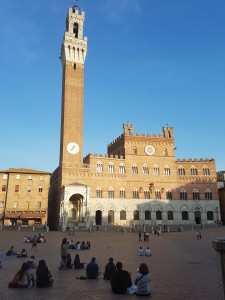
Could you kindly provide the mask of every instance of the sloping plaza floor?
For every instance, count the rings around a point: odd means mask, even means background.
[[[96,300],[132,299],[141,298],[134,295],[114,295],[111,291],[110,282],[103,280],[103,274],[96,280],[79,280],[75,278],[85,275],[85,270],[70,270],[66,272],[59,271],[58,268],[60,258],[59,254],[59,250],[62,238],[66,237],[75,241],[89,240],[91,244],[91,249],[78,251],[82,262],[88,263],[93,255],[95,256],[99,265],[101,271],[103,271],[109,257],[113,257],[115,262],[122,261],[124,268],[132,273],[132,281],[135,277],[136,270],[141,262],[146,262],[150,268],[152,294],[149,299],[156,300],[204,300],[215,300],[220,299],[219,294],[219,289],[216,252],[212,247],[212,240],[225,234],[224,226],[217,229],[210,229],[202,230],[202,240],[196,240],[195,231],[163,233],[159,237],[150,234],[149,242],[138,242],[138,232],[107,232],[102,231],[86,232],[77,232],[73,235],[69,235],[61,232],[45,232],[47,243],[37,244],[37,250],[31,250],[32,244],[26,244],[21,241],[25,235],[33,236],[36,232],[4,230],[0,231],[0,248],[4,254],[3,265],[0,271],[0,300],[12,300],[16,299],[25,300],[87,300],[85,299]],[[44,288],[30,287],[27,289],[8,289],[8,283],[19,269],[24,259],[13,256],[9,257],[5,256],[6,252],[12,244],[18,253],[24,248],[28,251],[28,255],[35,255],[37,264],[40,259],[45,259],[55,279],[53,288]],[[137,256],[137,249],[141,246],[145,247],[150,246],[152,253],[152,257],[141,257]],[[73,259],[78,250],[70,250]]]

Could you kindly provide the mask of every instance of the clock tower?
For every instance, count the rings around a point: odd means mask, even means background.
[[[72,168],[82,166],[83,134],[83,108],[84,86],[84,64],[87,51],[87,38],[83,36],[83,32],[85,13],[80,11],[75,5],[74,7],[69,9],[66,21],[66,29],[61,48],[61,59],[63,71],[62,82],[62,99],[61,122],[60,156],[59,164],[61,168]]]

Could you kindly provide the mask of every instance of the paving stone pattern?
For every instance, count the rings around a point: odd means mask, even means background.
[[[216,252],[212,247],[212,240],[220,236],[224,236],[224,227],[216,229],[208,229],[202,231],[202,240],[197,240],[194,231],[164,233],[159,236],[150,235],[149,242],[138,242],[138,232],[105,232],[101,231],[87,232],[77,232],[73,235],[69,235],[61,232],[45,232],[47,243],[37,244],[37,250],[31,250],[32,244],[23,243],[22,240],[25,235],[33,236],[35,233],[31,231],[22,231],[4,230],[0,231],[0,248],[4,254],[3,265],[0,271],[0,300],[13,300],[17,299],[24,300],[85,300],[89,299],[97,300],[132,299],[141,298],[134,295],[114,295],[111,291],[110,282],[103,280],[103,274],[96,280],[79,280],[75,278],[85,275],[85,270],[71,270],[64,272],[58,270],[60,258],[60,254],[59,250],[62,239],[66,237],[75,241],[85,241],[89,240],[91,244],[91,250],[69,250],[73,259],[78,252],[82,262],[88,263],[94,255],[102,272],[109,257],[113,257],[115,262],[122,261],[124,268],[131,272],[133,281],[138,267],[141,262],[147,263],[150,269],[152,294],[149,299],[156,300],[215,300],[219,299],[219,289]],[[36,256],[36,264],[41,259],[45,259],[55,279],[53,287],[45,288],[30,287],[27,289],[8,289],[8,283],[20,268],[22,263],[26,259],[14,257],[8,257],[4,255],[9,248],[12,244],[18,253],[25,247],[29,255]],[[137,249],[141,246],[145,247],[150,246],[152,253],[152,257],[141,257],[137,256]]]

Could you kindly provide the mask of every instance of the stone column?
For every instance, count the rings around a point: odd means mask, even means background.
[[[220,237],[213,240],[212,243],[212,247],[216,250],[217,254],[218,275],[219,277],[220,295],[220,299],[223,300],[225,299],[225,235],[224,237]]]

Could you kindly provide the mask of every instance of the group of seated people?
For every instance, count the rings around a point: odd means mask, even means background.
[[[66,265],[66,269],[83,269],[84,267],[84,263],[80,261],[80,257],[79,254],[76,254],[73,262],[70,254],[70,253],[67,254]]]
[[[82,242],[78,241],[75,244],[73,240],[72,239],[69,243],[68,241],[68,248],[71,249],[82,250],[86,250],[91,248],[91,245],[89,241],[86,242],[86,244],[83,240]]]
[[[31,256],[27,261],[22,264],[21,268],[15,275],[13,280],[14,282],[14,286],[10,286],[11,283],[9,283],[9,287],[28,288],[32,282],[33,287],[34,285],[35,287],[35,282],[37,287],[49,287],[53,285],[54,280],[51,273],[46,264],[46,261],[43,259],[40,260],[38,266],[34,263],[35,257]],[[35,277],[35,273],[36,275],[36,280]]]
[[[127,271],[123,269],[122,262],[117,262],[115,266],[113,258],[109,258],[109,262],[106,264],[103,278],[110,281],[111,287],[113,293],[118,294],[130,293],[143,296],[149,296],[151,292],[150,287],[150,276],[148,267],[146,263],[141,263],[135,277],[134,284],[133,286],[132,283],[131,274]],[[86,273],[87,279],[97,279],[100,274],[99,267],[94,256],[89,263],[86,268]]]
[[[36,235],[32,237],[25,236],[22,241],[22,242],[27,243],[33,243],[34,240],[37,240],[37,243],[42,243],[46,242],[45,234],[43,233],[39,233],[37,237]]]
[[[138,256],[151,256],[152,255],[151,252],[150,248],[148,246],[145,251],[142,247],[140,247],[137,252]]]

